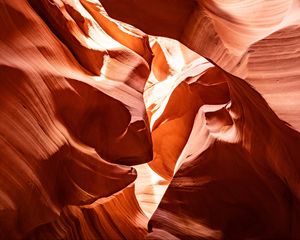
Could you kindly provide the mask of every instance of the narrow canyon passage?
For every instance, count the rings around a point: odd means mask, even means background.
[[[250,0],[239,1],[223,0],[164,0],[0,0],[0,200],[0,239],[54,240],[59,239],[230,239],[300,239],[300,24],[300,4],[298,0],[276,0],[272,1]]]

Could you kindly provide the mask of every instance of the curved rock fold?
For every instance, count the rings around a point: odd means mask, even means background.
[[[164,0],[117,0],[1,0],[0,5],[0,152],[0,239],[192,239],[299,239],[300,207],[300,151],[300,87],[300,39],[299,35],[300,7],[298,0],[261,1],[257,0],[232,1],[210,0]]]

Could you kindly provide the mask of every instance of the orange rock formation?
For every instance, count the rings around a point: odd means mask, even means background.
[[[300,239],[300,86],[300,3],[296,0],[255,1],[187,0],[137,0],[1,0],[0,5],[0,154],[0,239],[258,239]]]

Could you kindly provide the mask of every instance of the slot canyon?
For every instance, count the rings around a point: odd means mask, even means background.
[[[120,239],[137,240],[141,239],[154,240],[196,239],[219,240],[300,240],[300,0],[0,0],[0,240],[116,240]]]

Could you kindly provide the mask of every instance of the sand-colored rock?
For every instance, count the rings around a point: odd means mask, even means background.
[[[229,73],[248,81],[257,88],[278,115],[298,130],[300,129],[298,116],[300,112],[299,104],[293,102],[300,102],[299,83],[300,70],[299,66],[300,52],[299,30],[300,18],[300,5],[298,0],[255,1],[257,0],[234,1],[206,0],[202,1],[190,0],[186,1],[172,0],[165,1],[141,0],[137,1],[125,0],[100,0],[108,13],[113,17],[132,24],[149,34],[175,38],[202,56],[208,59]],[[288,113],[283,110],[292,107],[292,111]],[[135,11],[139,14],[129,14]]]
[[[178,169],[150,222],[148,239],[243,239],[247,238],[282,239],[296,239],[300,237],[297,226],[299,222],[299,160],[299,133],[287,124],[299,130],[299,59],[300,39],[298,34],[300,10],[298,1],[198,1],[111,1],[101,0],[104,6],[112,17],[131,23],[150,34],[175,38],[222,69],[220,73],[212,76],[215,81],[227,83],[230,97],[227,104],[219,105],[210,101],[194,113],[194,125],[188,124],[184,126],[192,127],[187,141],[171,150],[172,144],[162,138],[165,134],[161,134],[157,139],[166,145],[172,154],[179,150],[180,156],[166,159],[155,157],[155,151],[161,144],[156,146],[154,136],[154,161],[148,164],[160,166],[155,170],[162,175],[172,177],[174,162],[176,162],[174,170]],[[192,94],[187,92],[178,99],[172,109],[178,110]],[[169,134],[176,135],[184,128],[177,125],[170,128]],[[200,91],[197,100],[206,94],[214,99],[221,94],[211,94],[207,91]],[[266,98],[267,102],[248,84],[244,80],[248,81]],[[161,110],[159,116],[163,116],[163,110],[168,108],[161,105],[155,108]],[[140,14],[130,15],[128,9],[135,11]],[[151,111],[156,107],[150,106],[151,118],[156,115]],[[205,123],[204,132],[197,124]],[[160,79],[168,79],[160,74],[156,74]],[[169,169],[162,174],[165,164]],[[163,154],[167,151],[158,150],[159,154]],[[209,148],[200,147],[208,143]],[[167,123],[171,118],[165,118]],[[172,97],[177,95],[175,90]],[[268,102],[275,112],[269,107]]]
[[[148,219],[140,208],[134,194],[134,186],[132,185],[119,192],[107,198],[101,198],[92,204],[79,207],[75,206],[68,206],[63,210],[59,219],[52,223],[43,225],[37,228],[28,235],[26,239],[38,239],[42,240],[63,239],[123,239],[143,239],[147,231],[146,227],[147,225]]]
[[[0,124],[1,144],[0,207],[0,239],[13,239],[22,238],[38,226],[56,221],[63,208],[68,218],[68,205],[80,205],[89,204],[102,197],[108,197],[126,187],[136,179],[136,171],[131,167],[123,166],[147,162],[152,159],[152,145],[142,95],[143,87],[149,73],[149,66],[142,56],[113,40],[93,19],[82,6],[79,1],[41,1],[38,5],[49,27],[34,10],[32,1],[14,1],[2,1],[0,9],[0,51],[1,101]],[[93,38],[97,33],[101,44],[95,43]],[[90,35],[85,35],[84,30],[91,30]],[[100,75],[92,75],[98,68]]]
[[[225,110],[232,120],[235,127],[234,134],[228,129],[215,134],[210,131],[210,135],[216,139],[211,146],[200,154],[185,160],[173,178],[155,213],[149,223],[150,233],[146,239],[163,239],[167,237],[171,239],[243,239],[247,238],[284,239],[299,239],[298,223],[299,225],[299,158],[300,134],[288,126],[274,114],[265,101],[253,88],[244,81],[225,73],[218,76],[227,81],[231,95],[231,103]]]
[[[100,0],[1,0],[0,5],[0,152],[0,239],[230,239],[299,239],[300,174],[299,163],[300,95],[299,84],[300,40],[299,36],[300,10],[299,0],[260,1],[180,0]]]

